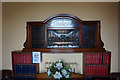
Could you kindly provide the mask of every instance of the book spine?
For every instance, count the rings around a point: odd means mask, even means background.
[[[93,75],[96,75],[96,67],[98,66],[94,65],[93,68]]]
[[[102,64],[103,62],[103,58],[102,60],[103,56],[104,55],[100,54],[99,63]]]
[[[88,54],[86,54],[86,63],[89,64],[90,59],[90,55]]]
[[[14,65],[14,74],[36,74],[36,65]]]
[[[99,66],[97,65],[88,65],[87,67],[86,65],[85,75],[100,76],[104,76],[107,75],[108,71],[108,67],[100,65]]]
[[[27,54],[26,57],[26,63],[32,63],[32,55],[31,54]]]
[[[19,63],[22,63],[22,54],[18,54],[19,56],[18,61],[19,59]]]
[[[25,54],[25,63],[28,63],[29,62],[29,58],[28,54]]]
[[[109,54],[103,54],[103,64],[109,64]]]
[[[93,64],[100,64],[100,54],[94,54],[94,57]]]
[[[17,55],[15,54],[13,54],[13,59],[14,61],[12,62],[17,63]]]
[[[89,75],[89,66],[86,65],[85,68],[85,75]]]
[[[99,76],[107,76],[108,74],[108,66],[104,65],[98,65],[100,66],[96,66],[96,75]]]
[[[90,56],[90,62],[89,60],[90,64],[93,64],[94,57],[92,53]]]
[[[18,73],[17,72],[16,68],[17,69],[15,64],[13,68],[14,70],[14,74]]]
[[[26,63],[32,63],[32,54],[14,54],[13,57],[14,63],[21,63],[19,64]]]
[[[23,54],[23,63],[26,63],[26,54]]]
[[[100,64],[102,61],[101,62],[102,58],[101,54],[86,54],[86,56],[85,63],[88,64]]]
[[[17,54],[15,54],[14,58],[15,58],[14,62],[17,63],[19,63],[19,55]]]
[[[107,77],[108,73],[108,66],[106,66],[105,70],[105,74]]]

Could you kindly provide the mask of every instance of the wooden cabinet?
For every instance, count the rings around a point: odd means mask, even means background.
[[[84,64],[84,73],[86,77],[92,77],[90,76],[95,77],[108,77],[110,74],[110,67],[111,53],[109,52],[84,52],[84,61],[83,59],[84,63],[83,66]]]
[[[83,54],[83,74],[85,77],[85,78],[89,77],[87,78],[92,77],[108,77],[110,74],[110,69],[111,57],[111,53],[109,52],[84,52],[79,54]],[[34,64],[32,61],[32,52],[27,52],[17,51],[13,51],[12,54],[12,75],[14,80],[19,80],[17,79],[23,80],[28,78],[32,78],[29,80],[36,80],[39,74],[39,64]]]
[[[101,27],[100,21],[83,21],[80,19],[78,17],[67,14],[60,14],[50,17],[43,21],[41,21],[27,22],[26,33],[26,40],[24,44],[24,47],[22,51],[13,51],[12,54],[12,66],[13,78],[16,80],[20,78],[20,80],[23,78],[27,78],[30,77],[31,79],[32,80],[36,79],[36,74],[38,74],[38,65],[40,64],[33,64],[32,61],[32,52],[34,51],[38,51],[42,53],[46,52],[55,53],[59,52],[64,53],[66,53],[66,51],[69,55],[69,52],[74,54],[74,52],[82,52],[84,55],[83,62],[84,70],[84,75],[87,76],[108,76],[110,72],[110,67],[111,53],[106,51],[103,47],[104,45],[104,44],[101,39],[100,31]]]
[[[15,80],[23,80],[27,79],[32,80],[36,80],[36,74],[40,73],[39,72],[39,64],[33,64],[32,61],[32,53],[30,52],[14,51],[12,53],[12,78]]]

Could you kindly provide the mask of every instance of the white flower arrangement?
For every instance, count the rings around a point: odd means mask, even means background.
[[[47,72],[49,77],[53,77],[54,79],[58,79],[58,80],[62,79],[63,80],[71,78],[71,71],[70,67],[67,63],[63,63],[63,61],[62,60],[58,60],[58,61],[52,64],[50,64],[50,65],[47,69],[48,71]]]

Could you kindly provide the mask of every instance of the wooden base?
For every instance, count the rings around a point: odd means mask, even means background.
[[[38,79],[36,80],[54,80],[54,78],[48,77],[47,73],[39,73],[41,74],[37,74],[36,78]],[[84,79],[84,75],[73,73],[71,75],[71,79],[69,80],[75,79],[79,80],[83,80]]]

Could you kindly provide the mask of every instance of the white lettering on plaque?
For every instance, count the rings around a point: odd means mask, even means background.
[[[73,25],[72,26],[72,21],[67,19],[56,19],[58,20],[53,20],[50,25],[50,26],[61,27],[72,27]]]

